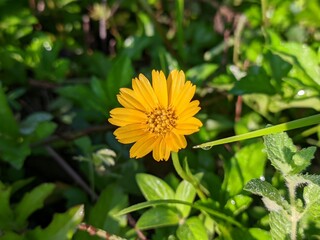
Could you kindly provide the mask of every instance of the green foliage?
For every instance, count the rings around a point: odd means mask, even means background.
[[[285,132],[280,134],[266,135],[264,139],[267,154],[272,164],[282,175],[285,181],[289,198],[286,200],[282,193],[269,183],[258,179],[254,179],[247,183],[245,190],[261,196],[265,205],[270,212],[270,226],[272,239],[308,239],[312,237],[305,230],[309,228],[314,228],[313,230],[319,231],[318,226],[311,223],[317,221],[319,217],[318,211],[320,206],[319,198],[320,188],[318,175],[306,175],[301,173],[310,165],[310,162],[316,149],[313,147],[305,148],[298,151],[291,140]],[[303,191],[303,195],[299,197],[298,192],[299,188]]]
[[[17,182],[12,185],[6,185],[0,182],[0,201],[1,205],[0,224],[1,228],[0,228],[2,235],[0,236],[0,240],[7,239],[70,239],[75,230],[76,226],[83,220],[83,206],[76,206],[70,209],[66,213],[56,214],[51,222],[47,227],[43,229],[39,227],[32,230],[27,230],[29,217],[38,210],[44,207],[45,201],[52,193],[55,187],[55,184],[44,183],[34,188],[29,192],[26,192],[17,203],[11,203],[11,196],[31,181],[23,181]]]
[[[151,240],[174,239],[278,239],[293,238],[290,234],[295,224],[289,217],[296,213],[297,237],[308,239],[319,239],[319,195],[320,177],[316,174],[319,168],[320,106],[320,52],[319,3],[313,0],[279,0],[245,1],[238,0],[204,1],[163,0],[81,1],[72,0],[18,1],[0,0],[0,228],[0,239],[101,239],[99,235],[89,230],[101,230],[102,238],[106,237],[105,233],[130,240],[146,237]],[[118,143],[113,134],[114,128],[107,121],[109,110],[119,106],[117,96],[120,88],[129,87],[133,78],[142,73],[150,79],[152,69],[163,70],[166,75],[173,69],[182,69],[197,88],[195,98],[200,101],[201,109],[197,116],[204,123],[199,132],[187,137],[188,147],[172,155],[168,162],[155,162],[150,155],[142,159],[130,159],[128,146]],[[266,208],[244,189],[261,196]],[[77,230],[80,222],[88,223],[93,228]],[[264,136],[265,145],[258,139],[251,138]],[[283,133],[274,135],[288,130],[293,140]],[[267,164],[267,156],[274,168]],[[202,149],[192,149],[195,144]]]

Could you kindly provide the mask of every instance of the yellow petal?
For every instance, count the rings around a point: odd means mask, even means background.
[[[168,106],[168,98],[167,83],[166,79],[162,71],[159,72],[154,70],[152,72],[152,86],[157,97],[160,105],[165,108]]]
[[[154,136],[150,134],[146,134],[141,138],[131,147],[130,152],[130,157],[133,158],[140,158],[146,155],[152,151],[156,142]]]
[[[141,138],[146,134],[145,128],[147,127],[143,124],[131,124],[119,128],[114,131],[114,135],[115,135],[119,142],[126,144],[135,142]]]
[[[202,125],[201,121],[196,118],[192,117],[185,120],[181,121],[178,120],[175,129],[178,134],[184,135],[188,135],[193,133],[199,131],[199,127],[203,126]]]
[[[201,108],[197,105],[199,105],[199,101],[197,100],[195,100],[191,102],[187,104],[186,104],[184,108],[181,108],[177,109],[176,113],[178,117],[178,119],[185,119],[194,116]]]
[[[147,118],[146,114],[138,110],[125,108],[115,108],[110,111],[110,116],[112,117],[107,120],[114,125],[119,126],[123,126],[134,123],[142,123],[146,122]]]
[[[163,160],[167,161],[169,159],[170,155],[171,147],[167,145],[168,143],[167,139],[166,137],[162,137],[161,139],[160,137],[160,143],[157,142],[153,151],[153,156],[156,161],[160,161]]]
[[[169,105],[171,105],[173,101],[174,102],[177,95],[181,90],[184,85],[185,81],[185,76],[183,71],[180,71],[174,70],[169,74],[167,83],[168,87],[168,100]]]
[[[182,149],[186,147],[187,146],[187,142],[185,137],[183,136],[185,135],[180,135],[176,129],[174,129],[170,132],[172,133],[172,138],[174,142],[175,140],[175,144],[180,148],[178,149]]]
[[[148,109],[152,109],[156,107],[158,104],[158,99],[157,99],[153,89],[152,88],[150,83],[146,77],[142,74],[140,74],[139,77],[139,79],[133,79],[132,84],[133,89],[136,93],[138,97],[139,96],[141,97],[141,101],[145,101],[143,105],[148,107]]]
[[[180,108],[182,108],[190,102],[193,97],[195,93],[196,88],[195,87],[190,81],[187,81],[185,85],[183,87],[180,92],[176,93],[177,95],[177,96],[172,103],[171,103],[174,108],[175,106],[175,108],[178,112]]]
[[[154,146],[153,153],[153,157],[156,161],[160,161],[161,159],[161,154],[160,143],[162,138],[160,137],[159,137],[156,142]]]
[[[123,107],[128,108],[138,109],[142,111],[146,111],[146,109],[143,104],[144,103],[138,100],[141,99],[137,96],[133,90],[126,88],[121,88],[120,90],[120,94],[116,96],[119,102]]]

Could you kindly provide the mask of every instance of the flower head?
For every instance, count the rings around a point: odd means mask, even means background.
[[[167,80],[162,71],[158,71],[152,70],[152,85],[149,81],[142,73],[139,77],[132,80],[132,89],[125,88],[121,88],[117,98],[119,102],[123,107],[113,109],[109,112],[111,117],[107,120],[112,124],[118,126],[114,133],[119,142],[126,144],[134,143],[130,150],[130,158],[140,158],[146,155],[152,151],[155,161],[168,160],[171,151],[175,152],[186,147],[187,143],[184,135],[188,135],[198,131],[203,124],[194,116],[200,109],[198,100],[191,101],[195,93],[195,87],[190,81],[186,81],[184,72],[175,70],[170,73]]]

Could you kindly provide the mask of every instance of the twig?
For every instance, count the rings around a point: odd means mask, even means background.
[[[127,218],[130,225],[131,226],[133,227],[137,234],[140,240],[147,240],[146,236],[145,236],[141,230],[136,227],[136,223],[132,216],[129,214],[127,214]]]
[[[104,239],[109,240],[125,240],[125,239],[115,235],[109,233],[101,229],[93,227],[94,226],[84,223],[82,223],[78,225],[78,229],[84,231],[88,232],[91,236],[97,236]]]
[[[65,170],[76,183],[90,195],[92,200],[97,200],[98,196],[87,184],[78,174],[78,173],[69,166],[66,162],[54,149],[49,146],[46,146],[45,148],[50,156]]]
[[[32,144],[32,147],[35,147],[44,145],[48,145],[60,140],[69,141],[71,141],[80,138],[80,137],[88,135],[99,132],[104,132],[112,129],[115,127],[105,124],[107,125],[95,126],[91,127],[83,130],[82,131],[74,132],[59,133],[59,134],[51,136],[39,142]]]

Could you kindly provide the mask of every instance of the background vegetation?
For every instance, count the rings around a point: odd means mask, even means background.
[[[316,114],[320,111],[320,6],[318,0],[217,0],[174,0],[170,1],[150,0],[81,0],[38,0],[20,1],[0,0],[0,235],[0,239],[100,239],[87,233],[97,232],[81,224],[83,231],[76,229],[82,221],[122,238],[135,239],[237,239],[270,239],[269,216],[260,199],[242,189],[253,177],[265,180],[285,194],[284,178],[268,163],[262,139],[254,139],[204,150],[191,148],[192,146],[219,138],[240,134],[262,128],[269,124],[276,124]],[[196,187],[177,175],[171,160],[158,163],[150,156],[137,160],[129,159],[129,146],[118,144],[112,133],[114,129],[107,121],[109,110],[118,106],[116,95],[121,87],[130,86],[132,78],[142,73],[149,77],[152,69],[162,70],[167,74],[174,68],[185,70],[187,76],[197,87],[196,98],[200,100],[202,109],[198,115],[204,125],[198,133],[188,137],[188,148],[179,152],[180,161],[186,158],[184,168],[194,181],[200,182],[206,197],[196,194]],[[298,147],[319,146],[320,125],[288,132]],[[142,201],[176,199],[199,204],[194,206],[168,204],[117,215],[120,210]],[[318,150],[312,163],[307,169],[309,173],[319,173],[320,159]],[[308,226],[309,239],[320,239],[319,226]]]

